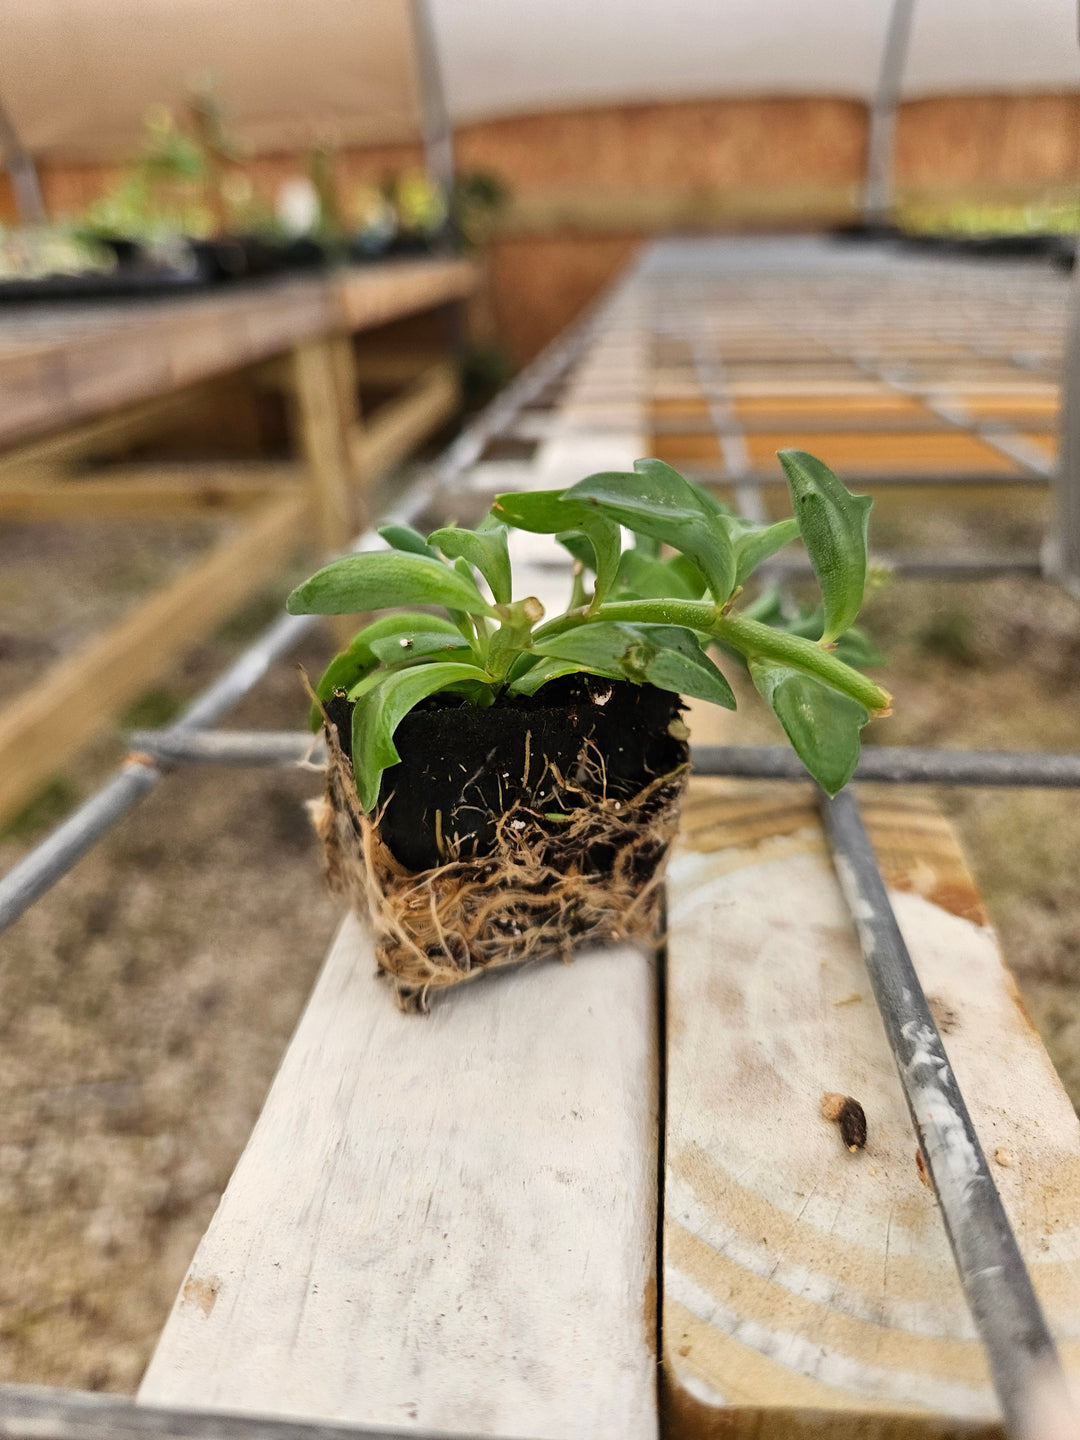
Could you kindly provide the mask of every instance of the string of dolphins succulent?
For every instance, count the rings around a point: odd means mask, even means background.
[[[576,672],[646,684],[734,709],[736,699],[722,671],[706,651],[713,646],[748,669],[753,684],[775,714],[809,773],[832,795],[848,781],[858,760],[861,730],[871,716],[888,714],[891,696],[853,666],[876,660],[866,637],[854,627],[866,584],[869,498],[852,494],[824,463],[805,452],[785,449],[778,454],[789,484],[794,516],[771,524],[750,523],[659,459],[638,460],[632,472],[595,473],[568,489],[501,494],[477,529],[446,526],[425,537],[409,526],[385,526],[379,533],[391,548],[344,557],[325,566],[288,596],[290,613],[347,614],[394,610],[366,625],[331,662],[317,685],[311,726],[322,724],[322,704],[343,693],[352,703],[352,758],[360,804],[370,813],[377,805],[383,773],[399,761],[393,734],[405,715],[432,694],[451,692],[465,705],[483,707],[537,693],[547,682]],[[546,621],[538,599],[515,598],[507,539],[510,528],[553,535],[577,562],[567,611]],[[817,578],[822,602],[816,611],[786,618],[773,589],[740,610],[737,603],[752,572],[787,544],[801,538]],[[623,549],[623,528],[634,535],[632,547]],[[475,572],[485,579],[491,598],[482,594]]]

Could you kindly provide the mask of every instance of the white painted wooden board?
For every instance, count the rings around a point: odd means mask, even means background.
[[[691,784],[680,841],[670,867],[663,1315],[663,1363],[673,1436],[865,1436],[886,1424],[889,1436],[942,1434],[940,1417],[992,1418],[997,1412],[985,1363],[958,1281],[935,1199],[917,1172],[916,1144],[891,1055],[812,803],[800,788],[698,779]],[[892,797],[863,807],[900,922],[1069,1373],[1080,1378],[1080,1125],[1015,989],[947,822],[913,799]],[[825,1091],[853,1095],[865,1108],[870,1136],[865,1150],[850,1154],[819,1108]]]
[[[581,953],[570,966],[554,960],[485,978],[438,999],[429,1018],[402,1015],[375,972],[371,941],[359,921],[348,919],[334,945],[247,1147],[191,1266],[139,1392],[140,1402],[494,1435],[650,1440],[656,1435],[655,1287],[658,1063],[655,966],[652,958],[627,947]]]

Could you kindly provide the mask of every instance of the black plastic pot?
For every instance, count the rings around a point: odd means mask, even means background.
[[[559,816],[589,803],[590,797],[627,798],[686,762],[687,746],[670,730],[682,707],[678,695],[649,686],[575,675],[550,682],[533,697],[522,697],[482,710],[447,695],[437,696],[405,717],[394,735],[401,762],[384,773],[379,801],[381,837],[398,861],[412,871],[431,869],[445,859],[448,845],[463,859],[492,853],[498,819],[519,805],[551,820],[552,835],[558,835]],[[338,696],[325,707],[347,755],[351,740],[351,704]],[[599,852],[589,860],[599,871],[611,859]]]

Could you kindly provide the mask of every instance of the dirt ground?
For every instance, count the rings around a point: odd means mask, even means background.
[[[0,942],[0,1378],[126,1392],[134,1389],[193,1252],[255,1119],[338,918],[339,906],[324,891],[303,802],[318,790],[317,777],[299,772],[194,770],[165,782]],[[1080,605],[1039,581],[1006,577],[981,583],[897,582],[870,598],[867,622],[889,659],[882,676],[896,696],[896,714],[870,738],[882,742],[1077,750],[1080,726]],[[1080,1103],[1080,811],[1074,793],[941,791],[938,798],[955,820],[1029,1004],[1073,1097]],[[205,542],[204,533],[106,527],[89,543],[87,529],[11,526],[0,537],[0,685],[9,694],[157,575]],[[157,685],[128,719],[157,724],[215,674],[278,607],[285,582],[193,653],[168,685]],[[116,762],[118,745],[99,742],[0,841],[0,868],[5,870]],[[1033,544],[1039,517],[1016,522],[992,514],[954,523],[880,522],[877,544]],[[279,666],[232,717],[250,727],[297,727],[305,711],[295,660],[317,669],[330,644],[322,639]],[[761,715],[743,721],[745,738],[772,733]]]

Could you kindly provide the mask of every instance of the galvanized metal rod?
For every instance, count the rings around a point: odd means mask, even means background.
[[[47,221],[47,215],[35,162],[23,146],[9,114],[4,105],[0,102],[0,148],[11,183],[17,215],[20,222],[27,225],[41,225]]]
[[[1046,541],[1044,558],[1047,572],[1073,594],[1080,597],[1080,266],[1078,266],[1070,286],[1068,335],[1062,379],[1062,403],[1059,465],[1053,488],[1053,517]]]
[[[870,106],[870,124],[863,201],[863,220],[869,224],[882,223],[889,219],[893,198],[893,157],[897,111],[899,106],[902,80],[909,44],[914,0],[893,0],[881,60],[876,90]]]
[[[864,746],[854,776],[856,780],[880,783],[1015,787],[1080,788],[1080,754],[976,751],[896,746]],[[701,745],[691,747],[695,773],[771,779],[809,780],[807,772],[793,751],[781,745],[748,745],[726,746]]]
[[[846,790],[831,802],[822,792],[821,811],[840,885],[855,923],[866,964],[926,1166],[936,1193],[963,1289],[984,1346],[992,1378],[1009,1434],[1025,1436],[1035,1393],[1055,1384],[1064,1392],[1064,1380],[1057,1351],[921,985],[893,911],[854,797]]]
[[[878,746],[864,747],[854,779],[875,783],[1010,787],[1080,788],[1080,755],[1031,752],[999,752]],[[306,731],[274,731],[182,730],[170,728],[136,731],[130,737],[134,760],[140,757],[163,768],[190,763],[233,765],[290,765],[307,759],[317,764],[324,758],[321,741]],[[693,770],[698,774],[809,782],[809,775],[791,748],[779,745],[696,745],[691,748]]]
[[[148,757],[130,756],[117,773],[0,880],[0,932],[9,926],[76,864],[103,834],[156,786],[165,772]],[[528,401],[562,374],[603,319],[611,300],[606,298],[583,319],[552,344],[469,425],[418,483],[410,487],[379,523],[407,523],[416,518],[453,480],[478,459],[490,437],[501,432]],[[320,623],[320,616],[283,616],[272,624],[160,735],[163,742],[192,734],[213,723],[240,701],[280,658]],[[353,550],[379,543],[373,528],[354,541]]]

